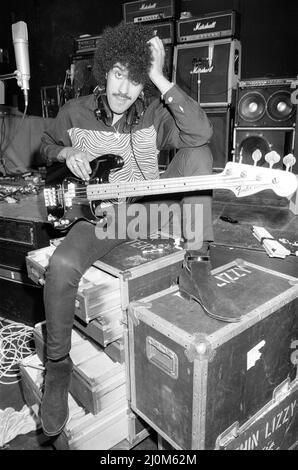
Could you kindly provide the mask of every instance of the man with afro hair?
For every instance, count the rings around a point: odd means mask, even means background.
[[[90,162],[103,155],[110,154],[120,155],[124,162],[123,167],[110,173],[109,182],[153,180],[161,177],[158,166],[158,156],[161,149],[172,148],[178,151],[163,174],[162,178],[210,174],[212,170],[212,158],[208,145],[212,130],[209,120],[200,105],[167,79],[164,73],[165,52],[163,44],[159,37],[155,36],[151,26],[122,23],[104,30],[95,53],[93,70],[97,86],[92,94],[68,101],[60,110],[57,116],[43,135],[41,149],[49,167],[54,162],[62,162],[75,176],[88,182],[91,173]],[[86,220],[79,220],[71,228],[52,256],[47,270],[44,294],[47,334],[47,357],[44,390],[41,406],[41,420],[44,433],[49,436],[56,436],[63,430],[68,418],[68,394],[72,369],[72,362],[69,356],[74,315],[76,293],[82,274],[96,261],[125,240],[112,238],[99,239],[93,224]],[[209,299],[204,298],[206,312],[212,315],[218,306],[220,295],[209,274],[208,245],[213,238],[211,207],[211,194],[207,192],[187,193],[182,200],[183,204],[200,204],[203,208],[203,241],[186,252],[186,258],[181,274],[181,290],[202,303],[200,285],[208,288]],[[160,96],[146,105],[146,94],[150,96],[150,86],[158,90]]]

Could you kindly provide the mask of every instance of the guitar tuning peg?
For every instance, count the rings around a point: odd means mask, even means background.
[[[288,171],[293,167],[296,162],[296,159],[294,155],[290,153],[291,154],[286,155],[283,159],[283,163],[286,167],[286,171]]]
[[[262,158],[262,154],[260,150],[258,149],[256,149],[252,154],[252,158],[254,162],[254,166],[257,166],[257,162]]]
[[[272,168],[274,164],[279,162],[280,160],[280,155],[275,151],[270,151],[272,152],[268,152],[265,156],[265,159],[269,165],[270,168]]]

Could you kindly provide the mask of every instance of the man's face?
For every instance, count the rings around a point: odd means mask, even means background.
[[[111,109],[114,114],[123,114],[136,100],[143,89],[143,85],[138,83],[132,82],[128,77],[128,69],[117,62],[112,69],[108,72],[107,79],[106,92],[109,105]]]

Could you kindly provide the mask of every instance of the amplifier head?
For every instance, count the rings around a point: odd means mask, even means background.
[[[151,24],[152,29],[154,29],[155,34],[163,41],[164,45],[174,44],[174,22],[172,21],[167,21],[169,22],[155,23]]]
[[[135,23],[148,22],[153,22],[170,19],[175,17],[175,9],[174,0],[156,0],[152,1],[140,0],[142,1],[137,1],[125,3],[122,5],[123,9],[123,13],[124,21],[127,23],[131,22]]]
[[[218,12],[211,14],[207,14],[200,16],[177,20],[177,42],[180,43],[196,41],[213,40],[229,37],[238,38],[239,36],[239,30],[240,18],[238,13],[234,11],[227,11],[223,12]]]

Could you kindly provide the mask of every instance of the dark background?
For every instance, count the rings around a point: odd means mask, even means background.
[[[15,61],[12,42],[11,24],[21,20],[26,22],[28,29],[31,76],[30,85],[29,114],[41,116],[40,87],[45,86],[62,84],[74,50],[74,38],[82,34],[100,34],[105,25],[116,25],[122,18],[122,0],[10,0],[1,5],[0,26],[0,48],[8,50],[8,60],[3,59],[0,65],[0,73],[9,73],[15,71]],[[296,77],[298,73],[298,55],[297,51],[298,35],[298,0],[180,0],[176,5],[177,18],[181,11],[189,11],[194,15],[234,9],[241,14],[242,79],[262,76],[273,77]],[[19,109],[23,110],[23,96],[14,79],[6,82],[6,104],[13,105],[17,99]]]

